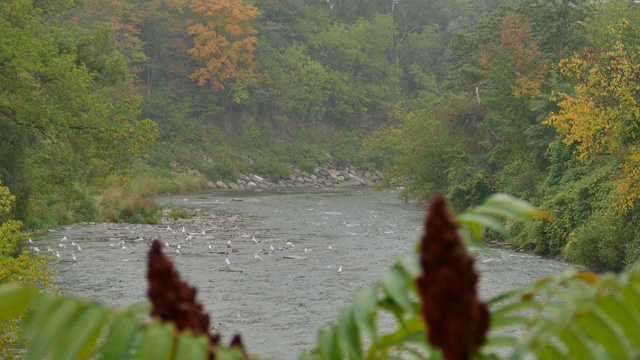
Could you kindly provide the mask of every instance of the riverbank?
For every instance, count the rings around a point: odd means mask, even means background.
[[[379,171],[375,170],[371,171],[357,169],[351,166],[344,166],[330,164],[316,167],[311,174],[296,167],[292,167],[288,179],[274,181],[270,181],[266,179],[259,174],[240,174],[236,180],[224,180],[208,181],[209,188],[214,189],[231,189],[235,190],[252,189],[282,188],[293,187],[332,187],[355,186],[374,186],[378,184],[382,181],[383,174]]]

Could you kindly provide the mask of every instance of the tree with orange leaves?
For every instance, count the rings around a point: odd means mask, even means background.
[[[208,83],[215,90],[223,89],[227,86],[232,88],[236,87],[238,81],[245,81],[252,77],[256,64],[253,54],[257,43],[255,36],[257,32],[249,23],[258,16],[258,9],[251,5],[244,5],[242,0],[191,0],[190,8],[194,15],[194,19],[189,20],[188,33],[193,36],[193,47],[188,50],[189,55],[201,65],[191,73],[190,78],[202,86]]]
[[[631,209],[640,197],[640,146],[637,142],[640,124],[640,88],[637,83],[640,78],[640,66],[631,55],[636,49],[631,50],[621,41],[616,41],[610,49],[592,50],[561,61],[560,68],[563,74],[575,80],[574,94],[555,93],[553,97],[560,109],[549,117],[544,123],[552,126],[564,136],[563,142],[568,145],[577,144],[578,159],[585,160],[603,154],[615,157],[619,166],[615,171],[614,177],[620,203],[619,209]]]

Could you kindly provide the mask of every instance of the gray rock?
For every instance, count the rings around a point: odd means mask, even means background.
[[[250,180],[247,184],[247,188],[249,189],[253,189],[257,188],[257,184],[255,182],[251,181]]]
[[[219,187],[224,189],[228,189],[228,187],[224,182],[220,181],[216,181],[215,184]]]
[[[320,168],[318,171],[319,175],[326,177],[329,177],[330,175],[329,171],[328,170],[324,168]]]
[[[229,182],[228,184],[229,188],[233,189],[234,190],[238,190],[239,188],[239,187],[236,183],[232,182]]]

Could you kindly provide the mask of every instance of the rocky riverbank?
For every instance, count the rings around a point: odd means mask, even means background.
[[[360,170],[350,166],[345,167],[333,165],[318,167],[311,174],[298,168],[292,167],[289,179],[272,182],[267,180],[258,174],[242,174],[234,181],[227,180],[209,181],[209,187],[213,189],[232,189],[236,190],[245,189],[264,189],[276,187],[282,188],[289,187],[332,187],[355,186],[373,186],[378,184],[382,179],[382,173],[378,171],[368,171]]]

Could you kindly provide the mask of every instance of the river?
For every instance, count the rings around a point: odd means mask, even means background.
[[[77,224],[34,237],[43,253],[48,247],[60,253],[60,259],[55,262],[61,292],[101,301],[118,308],[144,300],[146,296],[146,256],[150,239],[157,237],[170,246],[165,248],[185,280],[198,289],[198,299],[211,316],[215,332],[222,333],[224,342],[240,332],[249,353],[279,359],[296,359],[298,352],[314,347],[317,330],[335,323],[339,309],[351,303],[354,292],[358,287],[373,285],[381,272],[392,265],[396,256],[411,251],[422,232],[425,204],[398,200],[394,192],[379,192],[363,187],[344,188],[311,188],[268,190],[260,192],[214,191],[196,195],[159,197],[156,201],[168,207],[192,209],[200,214],[196,218],[175,220],[162,219],[159,225],[103,224]],[[476,264],[481,274],[479,290],[483,298],[487,298],[547,275],[561,272],[568,266],[564,263],[526,254],[494,249],[483,249],[478,252]],[[220,271],[227,268],[226,258],[237,271]],[[68,238],[64,248],[59,245],[63,236]],[[82,251],[71,244],[73,240]],[[179,244],[181,253],[175,253]]]

